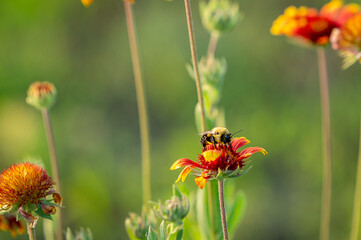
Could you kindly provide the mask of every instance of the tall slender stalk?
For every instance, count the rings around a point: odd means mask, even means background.
[[[26,224],[27,226],[27,232],[29,236],[29,240],[34,240],[36,239],[35,234],[35,228],[31,228],[30,225],[31,224],[27,222]]]
[[[351,231],[350,240],[357,240],[360,227],[359,226],[360,220],[361,200],[361,120],[360,122],[360,128],[359,147],[358,164],[357,168],[356,179],[355,191],[354,200],[353,211],[351,227]]]
[[[196,48],[194,32],[193,27],[192,13],[191,12],[190,0],[185,0],[185,6],[189,36],[191,53],[194,72],[196,84],[197,89],[198,101],[200,105],[201,115],[201,124],[202,132],[205,132],[207,127],[206,122],[204,107],[202,89],[200,78],[200,76],[198,66],[198,60]]]
[[[148,203],[151,199],[151,190],[150,167],[150,154],[149,131],[147,113],[146,100],[144,92],[143,82],[138,51],[137,40],[135,30],[135,25],[133,17],[132,5],[128,0],[124,0],[125,13],[129,39],[133,68],[134,78],[136,90],[138,109],[140,130],[141,140],[142,162],[142,174],[143,196],[143,203]]]
[[[323,177],[322,200],[321,213],[320,236],[320,240],[328,240],[330,236],[330,223],[331,201],[331,194],[332,174],[331,151],[331,144],[330,121],[330,109],[329,98],[328,81],[326,61],[325,51],[323,47],[318,47],[317,51],[319,68],[320,90],[321,101],[322,121],[323,145]]]
[[[224,196],[224,180],[222,179],[218,179],[218,187],[219,197],[220,207],[221,217],[223,232],[224,240],[228,240],[229,239],[228,235],[228,231],[227,224],[225,207]]]
[[[187,22],[189,37],[191,54],[192,56],[192,61],[197,90],[198,102],[200,106],[201,116],[201,128],[202,132],[205,132],[207,128],[205,113],[202,88],[198,66],[198,60],[196,47],[195,40],[195,36],[193,28],[193,22],[191,8],[190,4],[190,0],[185,0],[185,7]],[[214,234],[214,230],[215,228],[213,207],[212,188],[210,183],[207,187],[208,189],[208,200],[211,225],[211,240],[215,239]],[[213,50],[209,50],[214,54],[215,48],[215,44],[210,45],[214,45]]]
[[[60,179],[59,174],[58,164],[56,151],[54,139],[52,128],[49,115],[48,109],[44,109],[40,112],[42,112],[43,119],[46,133],[47,137],[48,146],[49,150],[51,167],[53,176],[55,180],[55,186],[57,193],[61,193]],[[59,208],[57,213],[56,232],[56,239],[58,240],[62,240],[62,210],[63,209]]]

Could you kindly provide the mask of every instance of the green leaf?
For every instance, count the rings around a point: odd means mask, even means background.
[[[202,239],[210,239],[209,236],[209,227],[208,222],[206,204],[205,206],[206,191],[199,189],[197,191],[196,201],[197,219],[198,226],[201,236]]]
[[[230,199],[233,201],[227,201],[228,206],[227,209],[227,214],[228,224],[229,234],[231,238],[235,234],[236,230],[240,223],[244,215],[246,207],[246,198],[245,194],[241,191],[237,191],[237,193],[227,199],[231,200]]]
[[[154,230],[153,230],[151,226],[149,226],[147,237],[147,240],[158,240],[158,237]]]

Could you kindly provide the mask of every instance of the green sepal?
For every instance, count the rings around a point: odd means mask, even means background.
[[[53,220],[51,215],[50,214],[46,214],[43,212],[41,207],[37,208],[34,212],[40,217],[45,218],[51,220]]]
[[[48,200],[50,199],[42,199],[41,202],[42,203],[45,205],[48,205],[62,208],[64,207],[53,202],[53,199]]]
[[[160,233],[160,240],[166,240],[165,224],[165,221],[163,220],[160,225],[159,229]]]
[[[173,196],[175,196],[181,199],[183,198],[182,194],[175,184],[173,184],[172,188],[173,186]]]
[[[152,228],[153,227],[149,226],[147,237],[147,240],[158,240],[158,237],[156,233]]]
[[[128,236],[130,240],[138,240],[140,239],[136,237],[133,233],[131,226],[131,221],[130,219],[126,219],[125,221],[125,225]]]

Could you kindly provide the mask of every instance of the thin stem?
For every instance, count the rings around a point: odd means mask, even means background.
[[[214,59],[215,52],[218,41],[219,35],[216,33],[211,33],[210,41],[208,46],[207,59],[208,64],[210,61]]]
[[[351,229],[351,233],[350,240],[357,240],[358,238],[360,217],[361,201],[361,120],[360,122],[360,130],[359,147],[358,164],[356,178],[355,194],[354,199],[353,211]]]
[[[27,226],[27,232],[29,236],[29,240],[34,240],[36,239],[35,234],[35,228],[31,228],[30,225],[31,224],[27,222],[26,224]]]
[[[128,1],[124,0],[125,13],[128,32],[133,67],[134,79],[135,83],[139,118],[140,134],[141,140],[142,162],[142,174],[143,196],[143,203],[148,203],[151,199],[151,189],[150,166],[150,152],[149,133],[146,103],[143,84],[139,57],[137,44],[137,40],[135,30],[135,24],[133,19],[133,15],[131,3]]]
[[[193,25],[192,15],[191,11],[190,0],[185,0],[185,6],[187,21],[189,36],[191,53],[194,72],[196,84],[197,89],[198,101],[200,105],[201,115],[201,124],[202,132],[205,132],[207,127],[206,125],[206,121],[204,107],[203,99],[202,88],[200,80],[200,76],[198,66],[198,60],[195,42],[195,38],[194,34]]]
[[[321,213],[320,236],[320,240],[328,240],[330,235],[330,223],[331,201],[331,186],[332,180],[331,145],[330,120],[330,109],[329,98],[328,81],[325,52],[324,48],[320,47],[317,50],[319,69],[320,89],[321,101],[322,121],[323,143],[323,179],[322,200]]]
[[[58,164],[55,145],[53,133],[51,124],[48,110],[43,108],[42,113],[43,119],[46,133],[47,137],[48,146],[49,150],[51,167],[53,176],[55,180],[55,190],[59,193],[61,193],[60,179],[59,174]],[[60,207],[57,212],[57,224],[56,239],[58,240],[62,240],[62,210]]]
[[[224,194],[224,181],[223,179],[219,179],[218,182],[218,187],[219,197],[220,207],[221,217],[223,232],[224,240],[228,240],[229,239],[228,234],[227,224],[225,207]]]

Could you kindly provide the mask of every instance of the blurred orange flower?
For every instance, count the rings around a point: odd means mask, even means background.
[[[19,235],[25,233],[25,227],[21,221],[20,220],[18,221],[16,220],[16,216],[12,214],[6,214],[4,215],[0,215],[0,231],[9,231],[14,239],[19,233]]]
[[[14,164],[0,174],[0,212],[16,212],[24,217],[34,228],[39,216],[45,216],[56,212],[54,204],[49,201],[53,200],[57,204],[61,204],[62,199],[59,193],[56,193],[53,189],[54,184],[51,178],[44,169],[40,166],[28,162],[26,163]],[[46,199],[50,194],[54,199]]]
[[[291,6],[286,9],[283,15],[279,16],[273,23],[271,30],[272,35],[284,35],[290,37],[294,37],[308,43],[319,45],[324,45],[328,43],[332,30],[341,26],[349,18],[360,12],[360,6],[356,4],[349,4],[343,6],[343,2],[340,0],[332,0],[332,1],[324,5],[319,12],[314,8],[310,8],[303,6],[299,7]]]
[[[92,6],[93,0],[81,0],[82,4],[86,7],[89,7],[91,4]]]
[[[341,26],[340,29],[336,29],[332,32],[330,41],[334,50],[340,50],[340,55],[344,57],[344,61],[343,68],[346,69],[358,60],[361,62],[361,12],[346,21],[346,23]]]
[[[188,174],[192,171],[196,177],[195,182],[199,188],[203,189],[207,181],[215,179],[218,177],[235,178],[247,172],[242,170],[247,163],[246,159],[257,152],[267,153],[266,150],[260,147],[253,147],[247,148],[240,152],[236,151],[249,142],[246,138],[242,137],[233,139],[230,144],[226,144],[220,143],[215,145],[211,144],[207,145],[202,153],[198,157],[198,162],[195,162],[189,159],[184,158],[177,160],[171,167],[171,171],[183,167],[185,167],[180,174],[176,181],[177,183],[180,179],[184,182]]]

